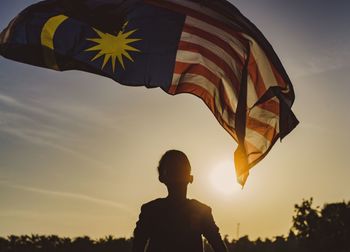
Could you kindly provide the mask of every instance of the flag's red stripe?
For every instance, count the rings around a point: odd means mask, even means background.
[[[204,88],[193,83],[181,82],[177,88],[176,93],[190,93],[195,95],[201,98],[207,105],[214,114],[215,116],[228,132],[232,135],[233,131],[232,130],[232,126],[228,127],[227,123],[223,120],[218,110],[215,105],[214,99],[210,93]],[[254,118],[248,117],[247,119],[247,123],[246,127],[258,133],[268,141],[272,142],[277,133],[276,129],[268,124],[262,122]]]
[[[210,60],[217,65],[218,68],[221,68],[230,80],[234,89],[236,93],[236,98],[239,91],[239,82],[235,74],[232,69],[226,62],[211,51],[197,44],[192,43],[183,41],[181,41],[180,40],[178,49],[181,50],[193,52],[197,53],[205,57]]]
[[[232,108],[230,103],[228,97],[221,79],[204,66],[199,64],[193,64],[180,62],[176,62],[175,66],[174,73],[178,74],[182,74],[187,73],[194,74],[202,76],[208,80],[209,80],[208,84],[211,85],[211,83],[220,91],[217,93],[223,94],[223,98],[226,105],[226,108],[231,112],[229,113],[234,113],[234,108]]]
[[[177,86],[176,93],[176,94],[181,93],[190,93],[195,95],[202,99],[217,118],[221,118],[219,111],[216,107],[214,99],[210,93],[204,88],[193,83],[183,82],[182,82]]]
[[[211,94],[204,88],[193,83],[181,82],[177,88],[176,93],[190,93],[195,95],[201,98],[207,105],[211,110],[222,125],[224,126],[226,123],[222,118],[217,108],[216,108],[214,100]],[[254,118],[248,117],[247,119],[247,123],[246,127],[258,133],[268,141],[272,142],[273,139],[277,133],[276,129],[268,124],[262,122]],[[228,128],[228,132],[232,135],[232,126]],[[225,128],[226,130],[227,124]]]
[[[234,31],[230,26],[225,23],[211,17],[202,13],[187,7],[173,3],[168,2],[163,0],[145,0],[145,2],[160,7],[166,8],[170,10],[176,11],[203,21],[220,29],[223,30],[239,40],[243,45],[247,45],[247,40],[244,38],[242,36],[239,32]]]
[[[240,33],[236,32],[230,27],[226,24],[211,17],[190,8],[173,3],[167,2],[163,0],[146,0],[146,2],[159,6],[180,12],[198,19],[203,21],[218,28],[223,30],[239,40],[243,45],[247,45],[247,41]],[[266,91],[266,86],[260,73],[258,67],[252,54],[250,56],[249,69],[249,73],[254,83],[255,91],[260,98]],[[237,85],[235,85],[235,89],[238,91]],[[238,83],[240,82],[235,82]]]
[[[277,133],[275,128],[254,118],[250,117],[247,118],[247,123],[246,127],[256,132],[271,142],[273,138]]]
[[[280,111],[280,107],[279,102],[278,102],[274,100],[270,100],[262,104],[260,104],[257,106],[263,109],[273,113],[277,116],[279,116]]]
[[[213,43],[218,46],[224,50],[234,59],[237,64],[238,69],[242,72],[244,60],[229,44],[218,37],[210,33],[189,25],[185,25],[183,31],[196,35],[209,41]],[[255,91],[258,97],[261,97],[266,91],[266,86],[264,82],[254,57],[252,53],[250,57],[249,68],[249,74],[254,84]],[[280,75],[278,75],[280,78],[281,81]]]
[[[271,144],[273,144],[275,141],[276,137],[278,137],[278,134],[277,134],[273,136],[270,142],[270,144],[267,145],[267,149],[260,149],[260,148],[255,145],[259,142],[255,142],[253,145],[252,140],[254,139],[247,139],[247,137],[244,141],[245,148],[247,152],[249,163],[253,163],[261,157],[267,150],[268,149],[271,148]]]
[[[200,75],[204,77],[214,84],[217,88],[219,88],[221,79],[213,73],[204,66],[200,64],[195,64],[180,62],[176,62],[174,70],[174,73],[179,74],[188,73]]]
[[[248,67],[248,72],[254,85],[255,90],[258,97],[259,98],[263,96],[266,91],[266,86],[263,79],[258,66],[255,59],[253,54],[251,53],[250,52]]]
[[[249,141],[246,138],[244,142],[244,143],[248,158],[249,163],[252,163],[261,157],[265,151],[263,151],[261,150]]]
[[[237,141],[238,141],[237,135],[236,134],[232,125],[229,125],[224,121],[219,112],[216,108],[214,100],[211,94],[204,88],[193,83],[180,82],[182,83],[178,85],[176,90],[176,94],[181,93],[189,93],[195,95],[200,98],[202,99],[212,112],[216,118],[219,122],[232,137]]]
[[[218,46],[228,53],[238,64],[237,64],[240,70],[242,70],[242,67],[244,63],[244,59],[230,46],[230,44],[220,38],[212,33],[208,32],[196,27],[186,24],[184,25],[183,31],[188,33],[193,34],[213,43],[214,44]]]

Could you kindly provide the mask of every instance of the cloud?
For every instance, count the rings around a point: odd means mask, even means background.
[[[61,122],[79,125],[79,127],[89,127],[91,124],[93,128],[97,125],[102,126],[115,125],[115,117],[107,114],[105,114],[101,111],[94,108],[83,105],[76,103],[67,103],[60,101],[40,102],[38,99],[29,101],[20,101],[8,95],[0,94],[0,103],[6,106],[8,110],[14,110],[18,113],[22,113],[33,116],[37,118],[38,117],[49,119],[52,121],[59,121]]]
[[[326,72],[332,71],[338,69],[350,67],[350,49],[348,43],[338,42],[340,43],[335,43],[327,48],[320,48],[314,52],[306,53],[304,61],[300,61],[292,67],[295,69],[297,79],[298,78],[302,78],[320,74]]]
[[[3,180],[1,181],[0,179],[0,185],[7,186],[5,187],[17,189],[38,194],[48,195],[50,196],[66,198],[84,201],[103,206],[108,207],[117,208],[115,209],[121,210],[135,217],[136,213],[136,212],[128,206],[125,204],[119,203],[114,201],[97,198],[89,196],[84,194],[68,192],[56,191],[22,185],[10,183],[11,182]]]
[[[0,105],[7,107],[0,111],[0,133],[9,135],[36,145],[39,145],[51,148],[69,154],[86,162],[91,163],[100,169],[112,171],[115,169],[112,166],[107,164],[71,147],[68,146],[79,140],[78,135],[72,131],[64,129],[65,123],[62,123],[63,119],[65,121],[69,120],[64,114],[54,113],[43,106],[41,107],[20,101],[8,95],[0,94]],[[95,117],[93,113],[90,117],[86,111],[86,117],[89,118]],[[57,124],[62,124],[62,128],[55,125]],[[86,125],[83,121],[82,125]],[[77,113],[81,111],[80,109]]]
[[[54,114],[47,110],[40,107],[35,106],[31,106],[31,104],[25,103],[5,94],[0,94],[0,103],[6,106],[9,110],[17,109],[17,112],[27,113],[34,114],[37,116],[40,116],[53,118],[57,120],[58,119],[65,119],[56,114]]]
[[[38,136],[32,135],[29,129],[24,131],[18,129],[6,127],[0,127],[0,131],[16,137],[34,144],[40,145],[52,148],[71,155],[87,162],[88,163],[92,164],[99,169],[105,169],[103,170],[113,171],[114,169],[115,168],[110,165],[106,164],[89,156],[86,154],[80,152],[73,149],[45,139],[46,138],[42,136],[43,132],[35,132],[35,134],[39,134]]]

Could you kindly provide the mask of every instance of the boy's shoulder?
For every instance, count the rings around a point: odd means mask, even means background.
[[[162,208],[162,206],[164,206],[166,202],[166,199],[164,198],[158,198],[156,199],[155,199],[143,204],[141,207],[141,211],[144,212],[151,212]]]
[[[210,207],[207,205],[195,199],[191,199],[189,200],[192,207],[198,211],[204,213],[211,213],[211,207]]]
[[[168,205],[169,203],[168,199],[166,198],[159,198],[152,200],[142,205],[141,209],[144,210],[150,210],[154,209],[161,208]],[[203,212],[203,213],[207,212],[211,212],[211,208],[207,205],[195,199],[187,199],[187,206],[196,211]]]
[[[143,204],[142,207],[143,208],[147,208],[154,207],[164,204],[164,203],[166,200],[166,198],[158,198],[156,199],[155,199]]]
[[[195,199],[189,199],[189,200],[191,203],[193,205],[200,208],[208,208],[206,209],[210,208],[209,209],[211,208],[207,205]]]

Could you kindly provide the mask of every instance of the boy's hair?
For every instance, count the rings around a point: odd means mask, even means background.
[[[158,165],[159,181],[163,183],[176,182],[192,182],[187,180],[190,177],[191,169],[190,163],[186,155],[182,152],[178,150],[170,150],[165,152],[161,158]]]

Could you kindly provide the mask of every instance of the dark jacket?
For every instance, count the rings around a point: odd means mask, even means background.
[[[147,247],[147,252],[203,252],[202,234],[212,246],[215,252],[225,252],[226,248],[219,233],[219,230],[215,223],[211,212],[211,208],[203,204],[196,200],[191,200],[187,199],[181,202],[171,200],[167,198],[160,198],[145,204],[141,207],[141,212],[134,233],[134,237],[133,252],[143,252],[145,247]]]

